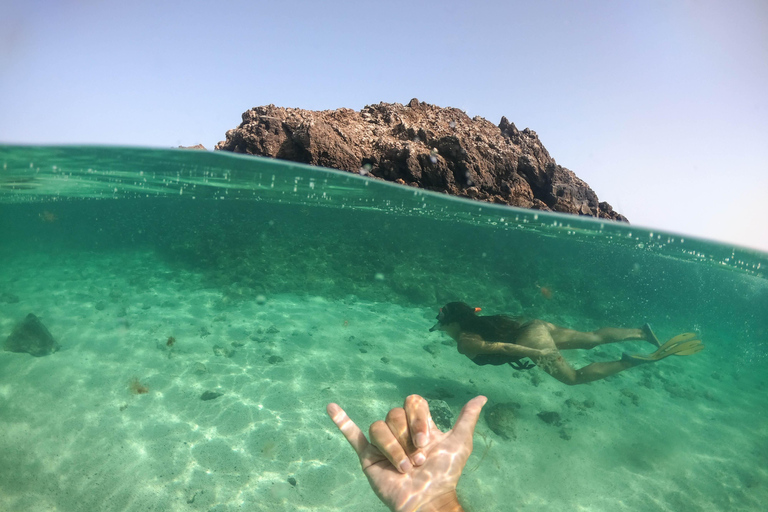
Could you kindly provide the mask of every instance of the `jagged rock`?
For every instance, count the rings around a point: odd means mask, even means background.
[[[15,327],[11,334],[6,340],[4,344],[4,350],[14,352],[28,353],[37,357],[45,356],[57,351],[60,347],[43,323],[34,314],[30,313],[22,322]]]
[[[218,143],[215,149],[277,158],[343,170],[399,183],[485,201],[515,206],[626,221],[625,217],[614,211],[608,203],[600,202],[591,188],[571,171],[557,164],[539,140],[535,132],[529,129],[519,130],[504,116],[498,126],[478,116],[470,119],[465,112],[455,108],[442,108],[413,99],[407,105],[382,103],[367,106],[359,112],[344,108],[331,111],[312,111],[271,105],[256,107],[242,114],[242,124],[226,133],[226,140]]]
[[[197,145],[189,146],[178,146],[179,149],[198,150],[202,150],[207,151],[207,149],[201,144],[195,144]]]

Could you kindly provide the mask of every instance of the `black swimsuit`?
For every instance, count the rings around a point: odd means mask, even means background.
[[[521,359],[525,359],[526,356],[512,356],[505,354],[479,354],[469,360],[479,366],[491,365],[492,366],[501,366],[507,364],[520,362]],[[511,338],[516,338],[518,333],[530,325],[532,321],[522,317],[517,317],[515,319],[518,323],[518,327],[510,333],[515,335]],[[510,341],[499,341],[499,343],[507,343],[511,345],[515,345],[517,344]]]
[[[470,360],[480,366],[490,365],[497,366],[513,363],[518,363],[521,359],[525,359],[525,356],[514,356],[502,354],[480,354]],[[526,319],[519,317],[520,326],[518,328],[518,332],[532,323]],[[515,344],[511,342],[500,341],[502,343]]]
[[[482,366],[487,365],[492,365],[496,366],[503,365],[510,363],[515,363],[519,362],[522,357],[517,357],[508,355],[500,354],[481,354],[470,360],[478,365]]]

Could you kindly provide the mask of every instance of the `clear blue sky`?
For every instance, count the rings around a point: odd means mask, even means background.
[[[311,109],[355,108],[380,101],[405,103],[413,97],[436,105],[456,107],[497,123],[503,114],[521,128],[533,128],[558,163],[573,170],[607,201],[637,225],[746,245],[768,251],[768,1],[760,0],[430,1],[197,1],[0,0],[0,143],[103,143],[165,147],[201,143],[210,149],[239,123],[242,111],[264,104]]]

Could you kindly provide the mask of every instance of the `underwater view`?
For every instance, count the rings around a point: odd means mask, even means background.
[[[337,402],[364,431],[412,393],[428,398],[437,426],[449,430],[466,401],[480,394],[489,398],[475,429],[474,449],[457,487],[466,511],[761,511],[768,499],[768,254],[624,224],[469,201],[351,174],[268,159],[216,152],[104,147],[0,146],[0,343],[0,509],[4,511],[385,511],[360,470],[358,458],[326,413],[326,404]],[[594,382],[568,386],[541,369],[473,364],[444,332],[429,332],[441,307],[456,300],[482,309],[482,314],[522,316],[581,331],[650,324],[661,342],[691,331],[704,343],[701,352],[641,365]],[[655,351],[646,341],[636,340],[562,352],[573,367]],[[50,342],[29,347],[14,334],[25,323]]]

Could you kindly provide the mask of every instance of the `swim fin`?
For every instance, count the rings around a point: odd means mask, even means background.
[[[672,355],[691,355],[701,351],[705,348],[700,339],[697,339],[695,333],[683,333],[672,338],[662,345],[653,353],[645,355],[641,354],[635,355],[624,353],[621,360],[630,363],[634,366],[645,363],[655,362]]]
[[[646,340],[651,343],[657,347],[661,346],[660,342],[654,333],[649,323],[647,323],[642,326],[641,330],[646,336]]]

